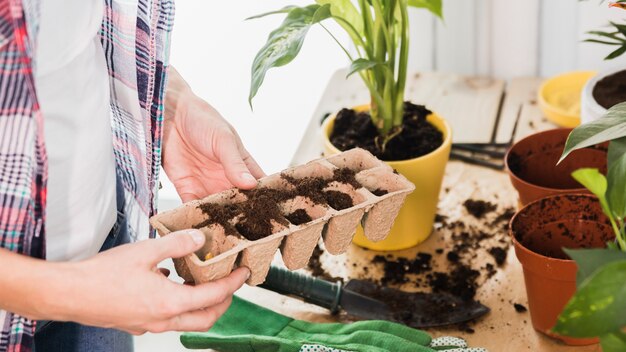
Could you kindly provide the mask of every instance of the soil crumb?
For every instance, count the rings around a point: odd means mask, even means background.
[[[502,266],[505,262],[507,257],[507,250],[506,248],[498,247],[493,247],[489,249],[489,253],[493,256],[498,266]]]
[[[468,213],[475,217],[475,218],[480,219],[486,214],[494,211],[497,207],[495,204],[482,200],[467,199],[463,204],[466,209]]]
[[[527,312],[527,308],[523,305],[518,303],[514,303],[513,305],[516,312],[521,313]]]

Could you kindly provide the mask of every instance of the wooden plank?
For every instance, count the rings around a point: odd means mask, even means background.
[[[504,87],[504,81],[487,78],[458,76],[460,75],[427,72],[409,74],[406,95],[408,99],[419,104],[424,103],[432,110],[444,117],[451,125],[453,129],[454,142],[472,143],[489,142],[493,134]],[[310,121],[293,159],[290,164],[297,165],[318,157],[323,150],[320,135],[320,122],[326,114],[334,113],[344,107],[351,107],[369,102],[369,94],[359,77],[355,76],[345,79],[346,69],[338,71],[332,76],[322,97]]]
[[[483,77],[462,76],[454,74],[425,72],[411,75],[407,87],[407,98],[414,102],[426,104],[428,108],[436,112],[446,119],[451,124],[453,131],[453,141],[460,143],[474,143],[489,142],[493,133],[504,88],[504,81]]]
[[[508,83],[505,92],[505,96],[495,138],[495,142],[502,143],[509,142],[514,129],[518,114],[521,107],[521,113],[515,138],[517,140],[537,131],[559,127],[546,120],[537,103],[537,91],[543,80],[544,79],[533,77],[522,77],[513,79]]]

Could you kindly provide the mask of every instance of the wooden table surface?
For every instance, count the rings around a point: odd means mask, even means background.
[[[417,73],[410,76],[407,93],[412,102],[425,102],[430,109],[436,111],[452,124],[454,142],[509,142],[519,112],[520,118],[515,136],[516,140],[536,131],[555,127],[543,117],[536,101],[536,92],[542,80],[538,78],[519,78],[506,82],[489,78],[467,77],[436,73]],[[464,333],[454,329],[432,329],[428,331],[434,336],[451,335],[465,338],[473,347],[484,347],[492,351],[600,351],[599,346],[573,347],[563,345],[534,331],[531,325],[529,313],[517,313],[512,303],[519,303],[528,306],[521,267],[511,246],[506,261],[492,278],[481,277],[477,298],[493,311],[472,325],[474,333]],[[439,205],[439,214],[446,215],[449,222],[459,220],[470,226],[482,226],[493,219],[495,212],[480,220],[468,215],[462,204],[467,199],[482,199],[498,205],[498,211],[517,205],[517,194],[510,184],[506,173],[466,164],[452,160],[447,167]],[[299,148],[291,164],[297,165],[319,157],[321,150],[319,123],[324,115],[346,106],[353,106],[367,102],[368,95],[358,78],[344,79],[346,71],[339,71],[332,78]],[[255,287],[246,287],[240,291],[240,295],[281,313],[300,319],[319,322],[335,321],[326,310]],[[363,274],[358,270],[376,254],[353,245],[346,254],[339,256],[322,256],[324,265],[332,274],[346,277],[358,277]],[[438,248],[451,248],[450,229],[440,228],[435,230],[426,242],[411,250],[392,252],[397,256],[414,257],[417,252],[434,252]],[[479,267],[494,261],[488,253],[480,253],[472,265]],[[440,271],[447,263],[443,256],[434,256]],[[372,277],[380,276],[381,272],[372,272]],[[275,260],[280,263],[280,255]]]

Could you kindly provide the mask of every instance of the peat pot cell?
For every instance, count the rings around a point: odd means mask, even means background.
[[[288,222],[281,214],[280,218],[268,218],[260,214],[259,216],[249,217],[240,216],[233,221],[233,225],[244,238],[250,241],[256,241],[270,236],[284,230],[288,227]]]
[[[225,225],[229,219],[214,219],[208,220],[211,216],[206,213],[211,208],[219,208],[226,207],[231,204],[242,202],[245,198],[237,189],[231,189],[208,197],[201,200],[193,201],[186,203],[182,206],[173,210],[160,214],[154,217],[155,221],[160,223],[170,231],[175,231],[193,228],[199,228],[207,226],[213,223],[221,222]]]
[[[195,252],[196,255],[200,261],[208,261],[233,248],[241,243],[242,239],[235,236],[226,235],[224,228],[221,225],[213,224],[199,229],[204,233],[206,240],[202,248]]]
[[[412,186],[408,185],[406,181],[399,175],[380,169],[373,169],[361,172],[356,175],[357,181],[373,194],[377,196],[381,196],[398,191],[410,189]]]
[[[322,205],[316,204],[306,197],[298,196],[282,203],[280,206],[282,213],[289,222],[297,226],[322,218],[328,213],[328,209]]]
[[[282,173],[284,179],[285,175],[286,176],[297,180],[307,178],[316,177],[321,178],[327,180],[333,178],[333,172],[330,168],[323,165],[317,161],[313,161],[299,167],[287,170]]]
[[[364,170],[373,168],[378,167],[382,165],[387,165],[378,160],[370,153],[362,149],[353,149],[338,155],[329,157],[325,160],[339,168],[347,168],[356,172],[359,172]]]
[[[331,182],[323,191],[323,193],[327,203],[330,207],[338,211],[350,208],[364,202],[366,198],[363,194],[356,190],[350,185],[337,182]]]
[[[292,185],[279,174],[274,174],[263,178],[259,180],[257,187],[258,188],[283,189],[291,190],[295,187]]]

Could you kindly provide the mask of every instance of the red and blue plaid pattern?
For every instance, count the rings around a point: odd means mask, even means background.
[[[161,132],[163,116],[163,102],[169,54],[169,42],[174,13],[174,0],[105,0],[106,6],[101,32],[101,38],[108,64],[110,77],[113,141],[117,172],[121,177],[126,195],[126,211],[133,238],[140,239],[153,234],[147,220],[155,211],[159,172],[161,161]],[[39,258],[45,258],[45,220],[47,161],[44,139],[44,122],[38,105],[33,76],[33,61],[38,24],[40,0],[0,0],[0,247],[18,253]],[[31,352],[35,323],[12,313],[0,310],[0,351]]]

